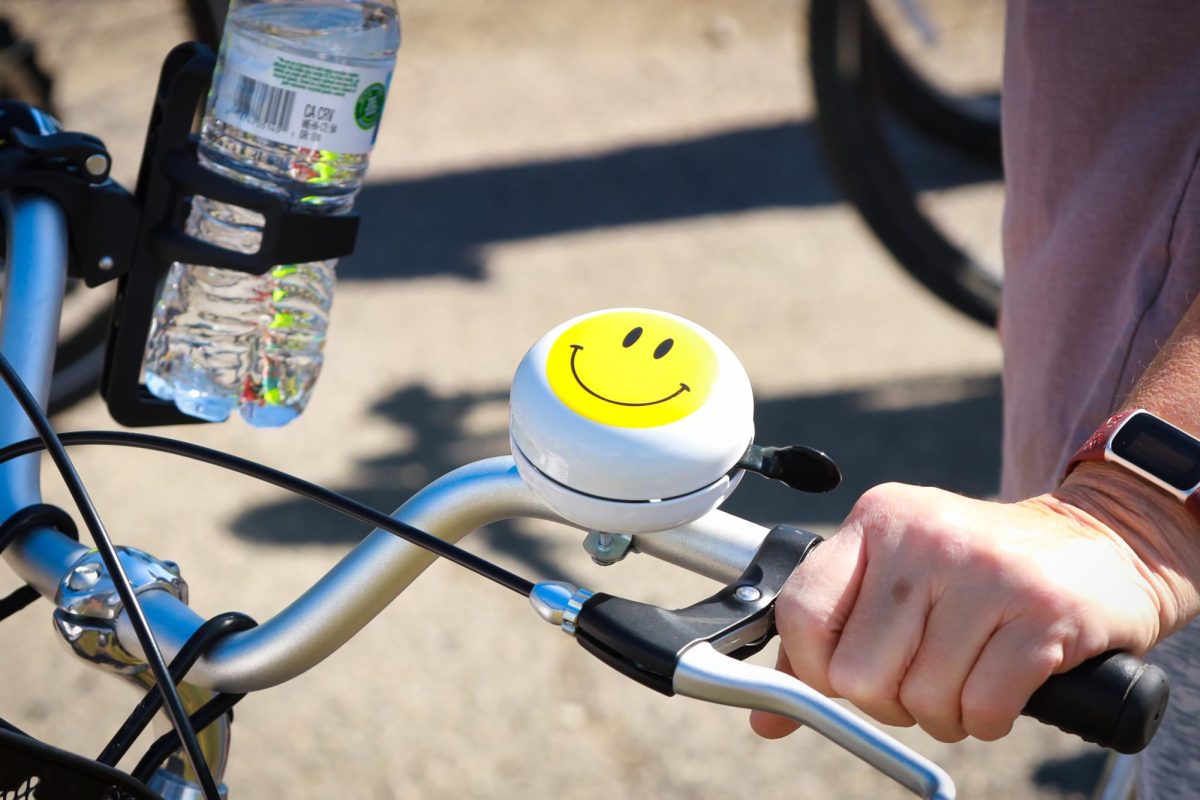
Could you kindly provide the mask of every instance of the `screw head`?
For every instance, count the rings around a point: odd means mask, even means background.
[[[82,591],[95,585],[99,580],[101,576],[101,571],[98,565],[94,564],[84,564],[74,569],[68,579],[67,584],[68,588],[73,591]]]
[[[97,263],[98,268],[102,271],[105,272],[111,271],[115,265],[115,261],[111,256],[105,255],[100,258]]]
[[[760,590],[753,586],[739,586],[735,591],[735,595],[738,600],[745,602],[753,602],[759,600],[762,595]]]
[[[109,160],[106,156],[99,154],[93,154],[86,159],[84,163],[85,168],[89,174],[95,177],[103,176],[107,172],[109,165]]]

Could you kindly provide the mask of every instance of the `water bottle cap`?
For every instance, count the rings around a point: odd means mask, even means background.
[[[736,355],[709,331],[679,316],[647,309],[621,308],[588,313],[557,326],[532,347],[516,370],[511,393],[510,434],[515,459],[526,483],[559,513],[580,525],[608,531],[641,532],[671,528],[699,517],[723,501],[740,479],[742,471],[733,469],[753,439],[753,399],[748,378]]]

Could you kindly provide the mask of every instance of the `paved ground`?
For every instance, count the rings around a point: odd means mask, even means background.
[[[362,208],[367,218],[360,253],[342,266],[326,373],[309,413],[288,431],[256,432],[236,423],[171,432],[285,468],[381,507],[393,508],[425,481],[469,459],[505,452],[506,386],[524,349],[556,323],[584,310],[617,305],[660,307],[690,317],[717,332],[744,360],[755,387],[760,441],[815,443],[837,456],[847,476],[846,488],[817,501],[749,481],[728,508],[762,522],[788,521],[829,531],[867,486],[891,478],[986,495],[996,490],[999,424],[999,351],[992,335],[943,308],[899,273],[837,197],[820,167],[798,41],[801,8],[792,0],[634,2],[416,0],[401,2],[406,38]],[[534,618],[521,600],[440,564],[348,646],[295,683],[254,696],[238,708],[237,748],[227,777],[236,797],[903,797],[902,791],[809,732],[768,744],[750,734],[741,712],[659,697],[616,676]],[[118,537],[183,563],[197,610],[210,614],[235,607],[266,619],[332,564],[365,532],[242,480],[154,455],[85,453],[80,466]],[[159,59],[184,32],[172,4],[146,0],[79,4],[63,0],[8,0],[4,8],[40,34],[69,127],[86,127],[110,142],[120,179],[130,181]],[[64,746],[94,754],[132,702],[132,693],[63,657],[40,604],[4,626],[0,662],[5,691],[3,716]],[[941,745],[909,730],[899,735],[949,769],[965,798],[1083,797],[1100,758],[1084,745],[1034,724],[998,744]],[[566,577],[683,605],[708,587],[641,558],[604,570],[588,564],[575,534],[546,525],[514,523],[478,535],[470,546],[532,577]],[[1000,193],[994,185],[947,189],[936,202],[994,252]],[[108,426],[103,408],[94,400],[58,418],[64,429]]]

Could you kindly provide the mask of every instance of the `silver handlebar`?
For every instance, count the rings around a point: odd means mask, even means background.
[[[257,628],[227,637],[203,657],[189,673],[189,683],[218,691],[243,692],[265,689],[294,678],[332,654],[403,591],[435,559],[431,554],[384,531],[375,530],[292,604]],[[60,209],[49,199],[27,196],[7,198],[4,208],[10,233],[5,296],[29,298],[29,303],[5,304],[0,322],[0,346],[42,403],[47,398],[66,273],[66,226]],[[453,543],[488,523],[516,517],[561,520],[526,488],[509,457],[499,457],[460,468],[427,486],[396,511],[395,517]],[[737,575],[752,558],[765,529],[718,511],[697,522],[639,545],[643,551],[722,581]],[[88,549],[50,528],[39,528],[22,533],[5,551],[3,556],[18,575],[52,600],[63,577]],[[166,658],[171,659],[205,620],[166,591],[152,590],[138,595]],[[0,520],[41,501],[38,456],[31,455],[0,465]],[[0,391],[0,443],[5,444],[33,436],[33,430],[9,394]],[[127,615],[121,612],[114,622],[120,644],[134,656],[144,657]]]
[[[396,598],[437,557],[378,528],[292,603],[259,627],[229,636],[217,643],[189,672],[188,683],[216,691],[241,693],[268,688],[294,678],[332,654]],[[674,688],[681,694],[724,704],[762,708],[799,719],[925,797],[953,798],[953,785],[942,770],[791,677],[729,659],[707,645],[698,645],[682,654]],[[20,304],[5,303],[0,321],[0,347],[43,405],[48,395],[67,267],[65,218],[56,204],[46,198],[5,192],[2,205],[9,234],[5,296],[23,298]],[[421,490],[394,513],[395,518],[453,543],[487,524],[516,517],[545,519],[567,524],[525,487],[510,456],[482,460],[453,471]],[[633,537],[633,549],[725,583],[737,577],[754,557],[767,529],[718,510],[673,531]],[[50,599],[86,548],[51,528],[37,528],[18,535],[3,556],[18,575]],[[165,657],[171,659],[205,620],[169,592],[152,588],[138,596]],[[0,465],[0,520],[41,501],[38,455],[30,455]],[[0,446],[31,436],[34,431],[7,391],[0,394]],[[145,657],[125,611],[113,621],[119,642],[131,655]]]
[[[257,628],[231,635],[212,648],[189,673],[189,682],[219,691],[244,692],[268,688],[294,678],[326,658],[357,633],[435,561],[434,555],[385,531],[375,530],[294,602]],[[482,460],[453,471],[422,489],[392,515],[397,519],[453,543],[489,523],[519,517],[561,521],[525,487],[510,456]],[[717,510],[649,548],[668,561],[693,562],[714,575],[737,574],[748,564],[766,530]],[[152,591],[140,596],[164,653],[171,656],[204,620],[166,592]],[[116,628],[119,640],[133,655],[142,656],[126,615],[120,615]],[[709,553],[740,560],[740,564],[694,557],[688,550],[699,541]],[[758,531],[757,541],[747,536],[751,528]]]

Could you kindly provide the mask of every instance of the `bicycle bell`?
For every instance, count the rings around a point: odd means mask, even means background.
[[[738,484],[744,473],[737,465],[753,441],[753,399],[748,375],[732,351],[709,331],[679,316],[646,309],[625,308],[599,311],[574,318],[554,328],[533,346],[516,369],[511,392],[510,433],[513,455],[523,480],[539,497],[564,518],[591,529],[631,533],[665,530],[690,522],[718,506]]]

